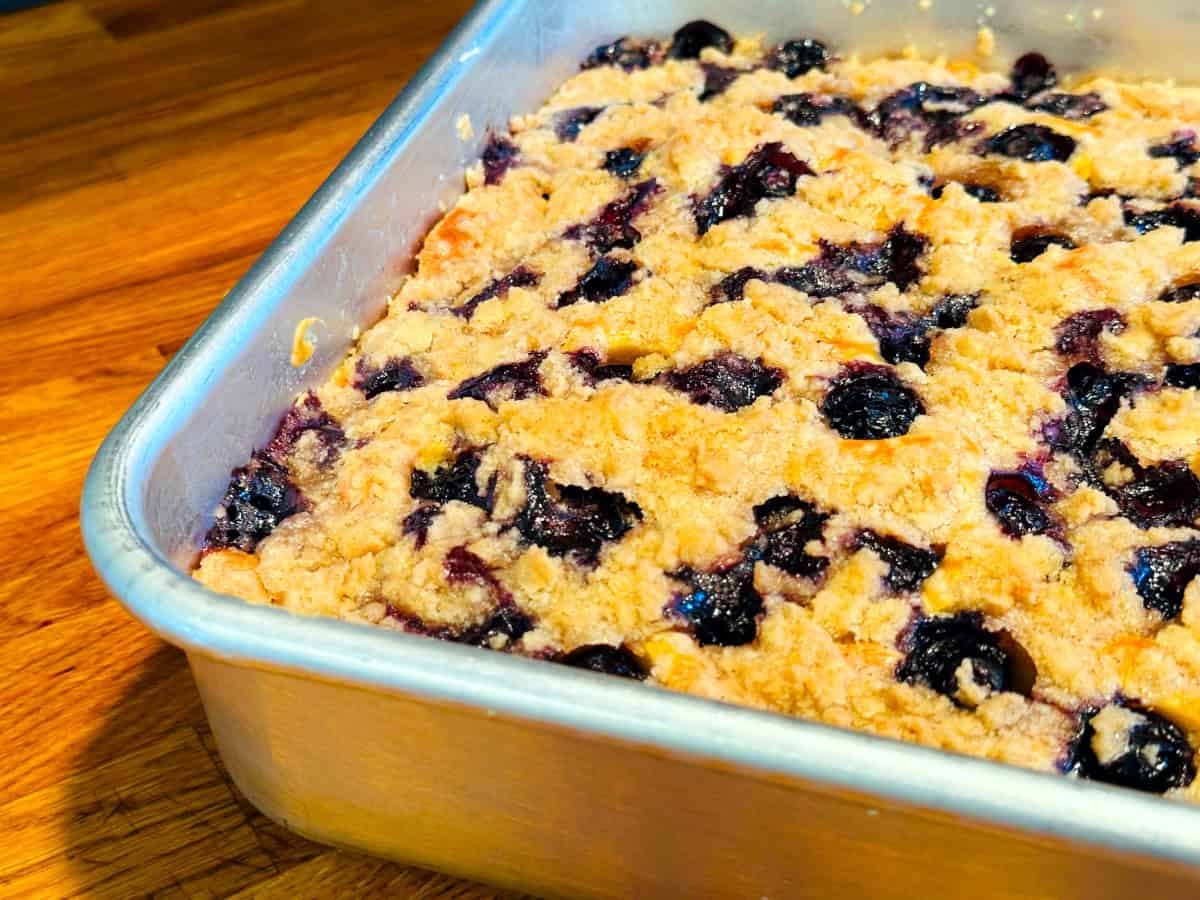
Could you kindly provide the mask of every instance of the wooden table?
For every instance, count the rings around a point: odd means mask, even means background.
[[[470,0],[74,0],[0,17],[0,643],[0,896],[201,897],[403,896],[473,898],[494,893],[437,875],[336,851],[306,841],[269,822],[240,798],[224,774],[183,656],[131,620],[95,579],[81,546],[77,514],[85,468],[103,436],[466,11]]]

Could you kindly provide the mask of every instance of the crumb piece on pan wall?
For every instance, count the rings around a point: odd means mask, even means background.
[[[294,329],[290,362],[293,367],[297,368],[307,363],[314,353],[316,342],[315,336],[311,332],[312,325],[322,320],[316,317],[308,317],[301,320]]]
[[[990,27],[984,26],[978,30],[976,38],[976,53],[982,57],[987,58],[993,55],[995,48],[995,36],[993,31]]]
[[[475,134],[469,114],[463,113],[456,121],[455,127],[458,136],[462,141],[467,141],[473,138]]]

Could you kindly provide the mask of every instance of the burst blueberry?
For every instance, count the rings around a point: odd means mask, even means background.
[[[695,207],[695,219],[700,236],[719,223],[733,218],[751,216],[760,200],[793,196],[800,176],[816,174],[806,163],[798,159],[778,141],[761,145],[751,152],[741,164],[725,171],[708,195],[698,201]]]
[[[879,440],[897,437],[907,434],[913,423],[925,410],[916,393],[904,384],[888,368],[864,366],[844,373],[835,380],[821,404],[821,410],[828,424],[843,438],[858,440]]]
[[[633,381],[632,365],[622,364],[602,363],[600,356],[595,350],[585,349],[570,354],[571,363],[584,377],[588,384],[593,385],[603,381],[614,380]]]
[[[664,373],[663,380],[669,387],[687,394],[693,403],[712,406],[723,411],[732,412],[751,404],[759,397],[770,395],[782,385],[784,378],[782,370],[764,365],[761,360],[750,360],[733,353],[724,353],[686,369]]]
[[[982,142],[979,147],[982,152],[1002,155],[1029,162],[1065,161],[1070,158],[1076,147],[1076,141],[1071,137],[1060,134],[1047,126],[1036,124],[1023,124],[1010,127]]]
[[[471,398],[483,401],[494,407],[500,401],[506,399],[521,400],[534,395],[543,395],[545,392],[538,369],[548,354],[540,350],[521,362],[501,364],[488,371],[465,380],[447,394],[450,400]]]
[[[1129,703],[1122,702],[1084,715],[1071,770],[1084,778],[1154,794],[1162,794],[1171,789],[1186,787],[1195,779],[1195,751],[1181,728],[1167,718]]]
[[[897,677],[903,681],[924,685],[948,697],[958,705],[969,708],[975,705],[972,699],[977,689],[989,693],[1009,691],[1012,680],[1011,662],[997,635],[984,629],[982,617],[975,613],[963,613],[955,616],[923,619],[916,624],[908,638],[907,654],[897,669]],[[969,678],[975,685],[963,686],[962,677]]]
[[[453,313],[467,319],[472,318],[478,306],[484,302],[499,297],[505,297],[512,287],[527,288],[536,286],[540,280],[540,275],[522,264],[501,278],[494,280],[485,287],[459,306],[451,308]]]
[[[365,358],[360,358],[356,364],[354,385],[369,400],[385,392],[405,391],[420,387],[424,384],[424,378],[410,358],[391,357],[378,367],[371,366]]]
[[[777,46],[768,54],[767,61],[768,68],[779,71],[789,78],[795,78],[814,69],[824,70],[830,58],[828,48],[821,42],[811,38],[800,38],[786,41]]]
[[[1171,364],[1167,366],[1164,382],[1166,386],[1191,389],[1200,389],[1200,363],[1193,363],[1189,364]]]
[[[755,559],[748,555],[734,563],[711,571],[700,571],[687,567],[672,573],[673,577],[685,583],[690,591],[676,596],[668,608],[669,613],[682,619],[700,645],[739,646],[753,642],[757,634],[758,620],[763,610],[763,599],[753,585]]]
[[[285,415],[272,438],[264,448],[264,454],[275,462],[286,465],[286,459],[293,451],[302,436],[307,433],[313,434],[316,442],[317,462],[323,468],[331,465],[347,442],[344,430],[334,417],[325,409],[315,392],[308,391],[302,400],[292,406]]]
[[[456,501],[468,504],[490,512],[492,508],[496,478],[494,473],[483,490],[478,485],[478,471],[482,461],[482,451],[477,448],[460,452],[454,460],[430,472],[419,469],[413,469],[410,481],[410,495],[414,498],[441,504]]]
[[[492,134],[482,152],[482,161],[486,185],[495,185],[500,183],[507,171],[517,163],[519,156],[518,148],[506,137]]]
[[[637,680],[644,680],[648,674],[641,660],[626,645],[614,646],[603,644],[591,644],[578,647],[560,657],[558,661],[570,667]]]
[[[819,125],[825,118],[835,115],[849,116],[856,119],[862,115],[857,106],[846,97],[806,93],[800,93],[780,96],[772,106],[772,112],[783,116],[797,126],[810,127]]]
[[[944,556],[944,549],[937,547],[927,549],[912,545],[895,537],[864,529],[855,538],[853,546],[857,549],[865,548],[875,553],[889,567],[883,581],[895,593],[909,593],[918,591],[926,579],[934,572]]]
[[[1073,314],[1062,321],[1057,328],[1055,348],[1058,353],[1070,357],[1082,357],[1096,362],[1100,355],[1100,338],[1103,333],[1120,334],[1126,326],[1125,318],[1116,310],[1108,309],[1083,311]]]
[[[1189,167],[1200,160],[1200,150],[1196,145],[1196,133],[1189,129],[1174,132],[1168,141],[1148,147],[1148,155],[1153,158],[1171,158],[1175,160],[1180,170]]]
[[[220,511],[205,538],[205,549],[233,548],[251,554],[263,539],[270,535],[281,522],[304,509],[304,503],[299,490],[292,481],[286,467],[262,453],[256,452],[247,465],[233,471],[231,481],[221,502]]]
[[[1076,245],[1070,237],[1060,232],[1039,226],[1034,226],[1019,229],[1013,233],[1010,246],[1010,258],[1018,264],[1028,263],[1042,255],[1051,246],[1058,246],[1069,251],[1075,249]]]
[[[1185,592],[1189,584],[1200,575],[1200,540],[1195,539],[1174,542],[1138,549],[1135,553],[1129,570],[1136,589],[1146,609],[1155,611],[1167,620],[1177,619],[1182,613]]]
[[[660,189],[656,180],[649,179],[632,187],[618,198],[605,205],[592,220],[584,224],[572,226],[565,231],[565,238],[583,241],[595,255],[603,255],[617,248],[632,249],[641,238],[641,234],[631,223],[648,209],[652,198]]]
[[[640,152],[633,147],[624,147],[612,150],[606,152],[603,168],[612,174],[622,178],[630,178],[637,173],[645,158],[645,152]]]
[[[615,41],[596,47],[583,62],[582,68],[587,69],[611,65],[628,72],[645,69],[660,61],[663,55],[662,47],[656,42],[635,40],[629,37],[622,37]]]
[[[556,114],[554,121],[554,128],[556,136],[563,142],[572,142],[576,140],[583,128],[592,122],[604,112],[604,107],[588,107],[584,106],[565,110]]]
[[[828,514],[819,512],[813,504],[793,495],[781,495],[756,506],[753,513],[760,532],[756,545],[760,550],[762,561],[798,577],[815,578],[824,572],[830,562],[827,557],[809,553],[806,548],[810,542],[821,540],[824,526],[829,518]]]
[[[1053,88],[1057,83],[1057,74],[1054,66],[1043,54],[1031,52],[1023,55],[1016,60],[1010,73],[1011,89],[1008,96],[1020,100],[1025,100],[1040,92]]]
[[[563,293],[558,300],[557,307],[562,308],[583,300],[598,303],[625,294],[633,284],[633,274],[637,271],[637,264],[630,260],[621,260],[606,256],[596,261],[593,265],[580,279],[575,288]]]
[[[1162,227],[1175,227],[1184,230],[1184,243],[1200,240],[1200,210],[1189,204],[1177,202],[1161,209],[1139,212],[1126,207],[1124,211],[1124,223],[1140,234],[1144,234]]]
[[[674,33],[669,53],[672,58],[681,59],[698,59],[702,50],[712,47],[727,55],[733,48],[733,39],[729,32],[706,20],[695,20],[685,24]]]
[[[1052,529],[1053,519],[1046,507],[1055,497],[1054,492],[1044,477],[1034,471],[1018,470],[1014,471],[993,471],[988,477],[985,488],[985,507],[998,520],[1003,531],[1011,537],[1019,538],[1025,535],[1041,535]]]
[[[1030,109],[1074,121],[1084,120],[1107,110],[1107,105],[1096,92],[1091,92],[1083,94],[1052,93],[1028,102],[1026,106]]]

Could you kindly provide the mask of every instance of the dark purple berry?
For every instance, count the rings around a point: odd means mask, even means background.
[[[430,527],[433,521],[441,511],[441,506],[437,504],[424,504],[405,517],[402,522],[402,533],[414,536],[416,546],[419,550],[425,545]]]
[[[576,369],[583,374],[585,379],[589,384],[594,385],[599,382],[609,380],[618,380],[633,381],[632,365],[624,364],[602,364],[598,353],[592,350],[581,350],[570,354],[571,362]]]
[[[1013,233],[1010,248],[1010,256],[1013,261],[1020,264],[1028,263],[1040,256],[1052,245],[1059,246],[1068,250],[1076,249],[1076,245],[1067,235],[1041,226],[1032,226],[1019,229]]]
[[[1169,141],[1148,147],[1148,155],[1153,158],[1174,158],[1179,169],[1187,168],[1200,160],[1200,150],[1196,146],[1196,133],[1188,128],[1174,132]]]
[[[461,544],[449,550],[443,562],[443,566],[447,581],[452,584],[475,583],[490,587],[500,587],[490,566],[480,557]]]
[[[730,565],[711,571],[699,571],[686,567],[670,574],[690,587],[689,593],[677,595],[669,607],[669,612],[683,619],[700,645],[738,646],[750,643],[756,638],[758,619],[763,610],[763,602],[753,583],[755,559],[750,555]]]
[[[568,666],[594,672],[639,680],[645,680],[647,673],[645,667],[639,658],[624,645],[616,646],[601,644],[592,644],[578,647],[560,657],[558,661]]]
[[[794,194],[799,176],[816,174],[806,163],[798,159],[779,142],[761,145],[751,152],[741,164],[725,171],[716,185],[707,196],[697,202],[695,212],[698,233],[702,235],[715,225],[732,218],[752,215],[758,202],[763,199],[789,197]]]
[[[877,440],[893,438],[906,434],[917,417],[924,412],[924,407],[916,393],[905,385],[889,370],[881,367],[864,366],[846,372],[837,378],[822,402],[821,410],[830,426],[843,438],[857,440]]]
[[[966,325],[970,312],[978,306],[978,296],[974,294],[955,294],[944,296],[929,312],[927,319],[931,325],[943,329],[961,328]]]
[[[782,385],[784,378],[782,370],[764,365],[760,359],[752,361],[733,353],[725,353],[686,369],[664,373],[663,380],[669,387],[687,394],[693,403],[712,406],[730,413],[751,404],[759,397],[770,395]]]
[[[582,300],[598,303],[622,295],[628,291],[633,282],[633,276],[638,267],[633,261],[616,259],[604,255],[580,279],[575,288],[563,293],[556,304],[559,309]]]
[[[862,116],[861,110],[846,97],[801,93],[780,96],[772,106],[772,112],[782,115],[794,124],[803,127],[811,127],[819,125],[824,118],[834,115],[843,115],[858,119]]]
[[[707,102],[724,93],[743,72],[743,70],[704,62],[700,65],[705,77],[703,88],[698,97],[699,102]]]
[[[640,232],[632,226],[632,221],[647,209],[651,199],[660,189],[656,180],[650,179],[634,186],[620,197],[604,206],[593,220],[585,224],[572,226],[564,234],[569,239],[582,241],[598,256],[617,248],[630,249],[642,238]]]
[[[773,280],[819,299],[846,293],[863,291],[889,282],[895,283],[902,291],[919,281],[922,275],[920,261],[928,245],[927,239],[898,225],[891,230],[887,239],[880,243],[855,243],[836,245],[822,242],[822,252],[818,258],[800,267],[785,267],[775,273]]]
[[[1107,106],[1097,93],[1091,92],[1083,94],[1052,93],[1026,103],[1027,108],[1066,119],[1076,121],[1085,119],[1107,110]]]
[[[559,112],[555,115],[554,128],[556,136],[563,142],[574,142],[582,130],[604,112],[605,107],[578,107]]]
[[[914,627],[908,639],[908,653],[897,669],[897,677],[903,681],[924,685],[948,697],[958,705],[969,708],[974,705],[968,696],[964,696],[960,678],[960,670],[966,662],[970,669],[968,675],[976,684],[990,692],[1002,692],[1010,689],[1012,674],[1009,654],[1002,648],[999,637],[983,628],[982,617],[976,613],[963,613],[955,616],[922,619]]]
[[[980,123],[967,123],[960,121],[964,115],[988,102],[987,98],[967,88],[937,86],[924,82],[917,82],[886,97],[871,111],[862,118],[861,124],[894,147],[916,132],[925,132],[925,147],[927,151],[936,145],[954,141],[981,128]]]
[[[920,318],[905,313],[891,314],[880,307],[868,304],[850,309],[862,317],[879,343],[881,356],[889,363],[911,362],[923,368],[929,360],[931,340],[928,331],[928,323]]]
[[[911,545],[897,538],[865,529],[857,535],[854,544],[855,548],[865,548],[875,552],[888,567],[884,580],[890,589],[897,593],[910,593],[919,590],[924,581],[934,572],[944,556],[944,551],[938,547],[927,549]]]
[[[979,145],[982,152],[998,154],[1030,162],[1065,161],[1073,154],[1077,143],[1073,138],[1058,133],[1046,126],[1035,124],[1014,125],[987,139]]]
[[[791,495],[781,495],[754,507],[754,517],[761,533],[755,544],[760,549],[762,561],[797,577],[815,578],[824,572],[829,563],[828,558],[808,553],[805,546],[810,542],[821,540],[824,526],[829,518],[828,514],[820,513],[813,504]]]
[[[382,393],[396,391],[404,391],[420,387],[424,384],[424,378],[409,358],[390,358],[379,368],[370,367],[364,357],[357,361],[354,383],[355,388],[362,391],[368,400]]]
[[[1019,100],[1024,100],[1036,94],[1054,87],[1057,83],[1057,75],[1054,67],[1042,54],[1030,52],[1017,59],[1013,66],[1010,77],[1012,84],[1010,95]]]
[[[961,186],[966,193],[980,202],[988,203],[1001,201],[1001,195],[993,188],[982,184],[967,182],[960,182]],[[945,183],[934,186],[931,195],[934,199],[940,199],[944,193]]]
[[[1183,611],[1184,594],[1188,586],[1200,573],[1200,540],[1178,541],[1137,550],[1129,570],[1136,588],[1145,608],[1159,613],[1166,621],[1178,618]]]
[[[640,41],[625,36],[611,43],[596,47],[583,63],[582,68],[587,69],[610,65],[620,68],[627,72],[644,69],[661,61],[663,53],[660,45],[653,41]]]
[[[710,294],[712,304],[744,300],[745,285],[751,280],[769,281],[770,277],[765,272],[749,267],[745,267],[726,276],[714,286]]]
[[[1056,329],[1056,339],[1055,348],[1058,353],[1070,357],[1082,357],[1094,361],[1099,359],[1099,341],[1102,333],[1120,334],[1126,326],[1124,318],[1118,311],[1111,309],[1081,311],[1072,315],[1063,320]]]
[[[1189,364],[1168,364],[1164,380],[1164,385],[1181,388],[1200,389],[1200,363],[1193,363]]]
[[[482,152],[482,160],[486,185],[495,185],[500,183],[508,170],[516,164],[519,156],[519,150],[508,138],[492,134]]]
[[[1076,745],[1073,771],[1083,778],[1155,794],[1162,794],[1171,789],[1185,787],[1194,780],[1196,773],[1194,758],[1196,752],[1181,729],[1171,721],[1153,712],[1129,704],[1118,703],[1136,717],[1132,723],[1122,721],[1119,726],[1128,731],[1123,735],[1098,735],[1095,723],[1101,711],[1087,712],[1083,718],[1081,733]],[[1109,746],[1122,738],[1116,747]]]
[[[309,390],[302,400],[288,410],[272,438],[264,449],[264,455],[285,466],[287,457],[293,450],[303,434],[312,433],[316,439],[319,452],[318,462],[323,467],[328,467],[334,461],[346,442],[346,435],[339,423],[325,410],[316,394]]]
[[[630,178],[636,174],[641,166],[646,156],[645,152],[640,152],[632,147],[625,147],[614,150],[607,151],[603,168],[615,176],[622,178]]]
[[[506,296],[510,289],[514,287],[526,288],[536,286],[540,279],[540,275],[522,265],[518,267],[503,277],[493,281],[462,304],[451,309],[455,314],[467,319],[472,317],[477,307],[482,303],[493,298]]]
[[[1200,299],[1200,281],[1194,281],[1172,287],[1166,290],[1156,299],[1160,302],[1180,303]]]
[[[1157,526],[1172,527],[1192,527],[1200,513],[1200,481],[1182,461],[1170,461],[1146,468],[1120,440],[1106,439],[1098,442],[1084,463],[1085,474],[1092,483],[1107,493],[1117,502],[1122,514],[1140,528],[1145,529]],[[1125,470],[1126,476],[1118,485],[1109,485],[1103,475],[1115,464]]]
[[[222,500],[219,513],[205,538],[205,549],[235,548],[249,553],[284,520],[305,508],[300,492],[291,480],[287,469],[280,463],[260,452],[255,452],[247,465],[233,471],[231,481]]]
[[[490,512],[492,508],[496,478],[494,474],[482,492],[478,485],[478,470],[481,463],[481,451],[476,449],[462,452],[451,462],[430,473],[420,469],[414,469],[411,475],[410,494],[413,498],[431,501],[437,504],[459,501]]]
[[[703,49],[712,47],[727,55],[732,50],[733,44],[732,36],[722,28],[706,20],[694,20],[682,26],[674,34],[669,53],[672,58],[681,59],[697,59]]]
[[[767,57],[767,67],[781,72],[789,78],[795,78],[814,69],[824,70],[830,56],[828,49],[822,42],[809,38],[788,40],[774,48]]]
[[[456,637],[457,642],[472,646],[483,647],[496,647],[502,637],[502,646],[511,646],[535,627],[534,620],[526,613],[512,603],[504,603],[497,608],[482,622],[466,629]]]
[[[534,353],[524,361],[502,364],[477,376],[466,379],[447,395],[448,400],[471,398],[485,402],[494,408],[497,403],[504,399],[521,400],[533,395],[545,395],[538,369],[548,354],[544,350]]]
[[[1071,408],[1067,416],[1047,432],[1052,446],[1071,453],[1082,462],[1089,460],[1104,431],[1118,409],[1123,398],[1145,383],[1139,376],[1126,373],[1109,373],[1089,362],[1081,362],[1071,367],[1067,374],[1064,396]]]
[[[1026,470],[1012,471],[994,471],[989,475],[985,489],[985,505],[989,512],[998,520],[1003,531],[1012,538],[1019,538],[1026,534],[1042,535],[1051,529],[1054,521],[1045,506],[1054,500],[1054,491],[1046,480],[1037,473]]]
[[[1164,208],[1139,213],[1127,208],[1123,211],[1125,224],[1132,228],[1140,235],[1164,226],[1184,229],[1184,243],[1200,240],[1200,210],[1190,205],[1176,202]]]
[[[603,543],[619,539],[641,520],[642,514],[637,504],[628,501],[620,494],[599,489],[555,484],[547,481],[547,465],[540,462],[526,461],[524,469],[525,505],[513,524],[525,540],[543,547],[553,556],[572,555],[580,564],[595,564]]]

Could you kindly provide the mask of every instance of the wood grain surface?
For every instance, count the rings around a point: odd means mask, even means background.
[[[0,526],[0,897],[361,897],[482,898],[496,892],[430,873],[332,850],[291,834],[263,818],[235,792],[221,765],[184,657],[131,620],[95,579],[80,543],[78,502],[86,467],[103,436],[467,10],[467,0],[74,0],[0,16]]]

